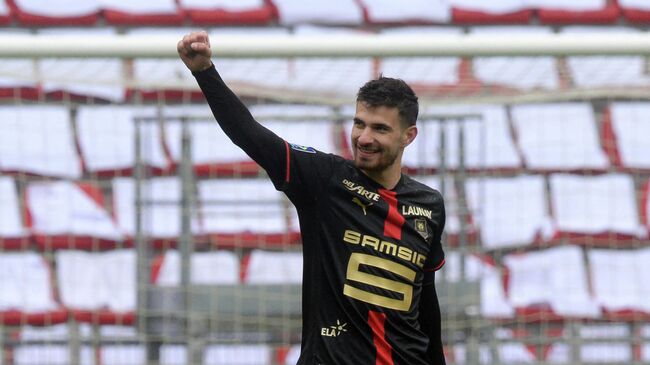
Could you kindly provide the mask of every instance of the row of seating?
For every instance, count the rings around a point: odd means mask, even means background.
[[[181,25],[188,21],[194,24],[265,24],[278,23],[286,25],[305,23],[343,24],[354,25],[368,24],[455,23],[528,23],[535,17],[546,24],[602,23],[613,24],[621,17],[631,23],[647,23],[650,19],[650,6],[642,0],[586,0],[567,2],[555,0],[511,0],[487,3],[480,0],[425,0],[411,1],[407,8],[390,1],[364,0],[359,1],[347,0],[323,1],[306,3],[296,0],[250,0],[246,1],[224,0],[151,0],[127,4],[118,0],[66,1],[56,6],[36,0],[3,0],[0,4],[0,22],[9,23],[13,16],[23,26],[62,24],[81,25],[94,25],[102,21],[109,24],[128,25]]]
[[[591,104],[575,102],[517,105],[508,107],[501,105],[430,107],[422,109],[418,138],[405,150],[403,164],[412,173],[439,170],[444,163],[445,168],[453,170],[460,168],[460,149],[459,132],[463,132],[464,166],[467,170],[554,172],[604,172],[614,169],[637,171],[650,169],[650,146],[644,138],[650,131],[650,127],[644,118],[650,110],[650,102],[612,102],[602,119],[597,117]],[[154,174],[174,174],[182,158],[181,139],[183,118],[192,119],[188,128],[191,137],[192,165],[199,176],[231,175],[240,176],[257,175],[260,171],[257,165],[221,131],[206,105],[170,106],[159,109],[149,106],[79,106],[73,118],[70,107],[38,105],[34,106],[0,106],[0,128],[4,131],[0,136],[0,172],[71,178],[79,178],[88,173],[92,177],[131,176],[136,164],[135,138],[138,127],[141,138],[141,162]],[[347,157],[351,156],[349,138],[354,107],[345,107],[338,111],[326,106],[304,105],[254,105],[251,110],[258,120],[288,141]],[[441,160],[441,139],[444,135],[445,160]],[[163,114],[164,122],[158,123],[157,111]],[[448,118],[441,124],[439,117]],[[338,127],[341,119],[345,128]]]
[[[650,248],[624,250],[592,249],[584,250],[572,244],[529,252],[505,255],[499,264],[482,256],[461,256],[455,251],[448,251],[446,266],[436,278],[440,285],[450,285],[461,281],[460,268],[465,267],[465,280],[480,283],[480,315],[495,320],[516,320],[520,323],[536,323],[576,319],[644,322],[650,319],[649,290],[645,284],[650,278],[650,271],[646,264],[650,258]],[[124,249],[96,253],[73,250],[59,250],[53,257],[54,269],[44,257],[34,252],[0,253],[0,284],[4,290],[0,300],[0,322],[4,325],[52,325],[72,319],[84,323],[133,325],[135,319],[137,282],[135,249]],[[241,259],[232,251],[196,252],[191,257],[190,283],[201,285],[227,285],[237,289],[238,285],[295,286],[302,282],[302,256],[300,252],[276,252],[255,250]],[[180,280],[180,259],[178,251],[170,250],[153,262],[150,280],[158,287],[178,287]],[[443,307],[456,305],[451,297],[443,296],[440,303]],[[462,258],[466,261],[464,267],[459,263]]]
[[[460,231],[464,228],[470,243],[479,243],[488,250],[546,244],[567,241],[592,246],[634,246],[647,239],[650,226],[650,180],[637,191],[633,178],[624,174],[609,174],[594,176],[551,174],[548,179],[541,175],[521,175],[513,177],[470,178],[464,186],[468,208],[459,206],[458,194],[451,178],[446,179],[444,185],[437,176],[420,176],[419,180],[444,192],[447,204],[447,245],[457,245]],[[133,246],[137,232],[136,184],[132,178],[115,178],[109,195],[97,185],[87,182],[54,181],[32,182],[24,187],[23,205],[14,180],[9,177],[0,177],[0,211],[3,217],[0,227],[0,247],[6,250],[25,249],[35,244],[41,250],[71,248],[94,250]],[[191,217],[191,231],[198,244],[210,244],[219,247],[284,247],[300,242],[297,214],[267,179],[210,179],[197,182],[197,203]],[[181,233],[181,181],[175,177],[160,177],[146,181],[142,187],[141,231],[148,242],[159,248],[175,246]],[[467,209],[469,214],[461,222],[460,212]]]
[[[646,89],[650,84],[645,58],[640,55],[624,56],[577,56],[558,58],[550,56],[534,57],[434,57],[342,58],[312,58],[220,59],[215,63],[227,82],[242,92],[261,89],[280,96],[280,92],[315,93],[331,96],[346,95],[353,97],[364,82],[380,74],[401,78],[410,83],[423,95],[462,97],[468,95],[481,95],[485,93],[508,95],[531,91],[546,92],[561,90],[621,87]],[[5,98],[52,99],[83,97],[120,102],[139,99],[171,101],[202,100],[192,75],[178,59],[137,58],[130,60],[115,58],[49,58],[36,59],[24,58],[0,60],[0,96]],[[211,39],[216,40],[225,35],[239,35],[264,37],[290,34],[326,37],[337,37],[368,32],[355,28],[332,28],[308,25],[293,29],[264,27],[244,28],[216,28],[209,30]],[[466,31],[459,27],[442,27],[421,26],[384,28],[378,34],[388,37],[407,37],[416,35],[447,36],[461,35]],[[550,26],[490,26],[472,27],[467,30],[470,34],[502,36],[548,34],[556,32]],[[39,28],[34,34],[60,37],[76,37],[80,34],[104,37],[116,34],[116,28],[93,27],[88,29],[70,28]],[[639,28],[623,27],[568,26],[560,29],[560,33],[577,34],[588,32],[630,34],[645,32]],[[126,35],[147,36],[164,35],[178,39],[195,28],[176,27],[172,28],[136,28],[126,31]],[[0,35],[32,34],[34,30],[18,28],[0,28]]]

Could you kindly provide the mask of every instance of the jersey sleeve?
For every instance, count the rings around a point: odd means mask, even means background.
[[[427,271],[437,271],[445,264],[445,257],[441,241],[446,219],[446,215],[444,203],[442,196],[438,191],[435,190],[432,213],[432,219],[434,226],[434,231],[433,238],[431,242],[431,246],[425,263],[424,270]]]

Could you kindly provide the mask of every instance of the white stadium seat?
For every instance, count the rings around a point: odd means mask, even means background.
[[[63,0],[54,2],[50,2],[39,0],[15,0],[18,18],[21,24],[28,26],[47,25],[92,25],[97,21],[100,10],[101,10],[99,0]]]
[[[650,249],[624,250],[593,249],[588,251],[588,257],[590,264],[590,272],[594,296],[598,303],[608,312],[614,314],[628,310],[650,314],[650,304],[647,299],[650,295],[650,290],[646,284],[650,278],[650,271],[647,267],[647,263],[650,258]]]
[[[278,252],[259,250],[256,249],[251,252],[247,265],[244,279],[247,284],[300,284],[302,281],[303,259],[301,252]]]
[[[363,21],[363,12],[361,7],[353,0],[337,0],[318,2],[307,2],[300,0],[272,0],[272,2],[278,10],[278,18],[280,25],[290,25],[310,23],[345,25],[360,25]]]
[[[66,345],[51,344],[45,345],[18,345],[13,351],[13,365],[68,365],[72,363],[70,355],[70,347]],[[79,360],[79,365],[96,365],[95,356],[92,347],[83,345],[80,349]]]
[[[382,76],[399,78],[405,81],[413,87],[418,86],[428,87],[458,85],[460,80],[461,57],[387,57],[382,59],[380,68]],[[411,27],[405,27],[389,28],[383,29],[379,35],[387,38],[394,37],[398,37],[402,38],[412,36],[449,36],[462,34],[462,29],[454,27]],[[401,8],[410,8],[397,4],[399,3],[393,3]]]
[[[630,331],[626,325],[609,324],[601,325],[587,325],[580,326],[577,334],[574,335],[578,337],[580,345],[577,346],[577,355],[581,362],[588,363],[626,364],[632,362],[634,358],[633,350],[629,343],[626,343],[631,335]],[[564,328],[558,339],[551,344],[546,354],[545,360],[552,364],[568,364],[572,362],[571,334],[566,333],[567,328]],[[569,341],[563,341],[562,338],[569,338]]]
[[[548,306],[553,315],[565,317],[594,318],[600,315],[598,305],[589,293],[587,272],[581,249],[575,246],[562,246],[540,251],[530,252],[523,254],[510,254],[505,256],[503,261],[509,272],[508,297],[510,302],[515,308],[524,310],[533,309],[541,304]]]
[[[517,105],[512,107],[511,113],[517,139],[522,152],[526,165],[529,169],[542,171],[586,169],[597,170],[603,170],[609,167],[609,162],[599,142],[593,108],[589,103],[563,103],[561,104],[539,104]]]
[[[624,174],[610,174],[595,176],[589,176],[565,174],[552,174],[549,179],[555,238],[565,235],[581,237],[604,238],[607,245],[618,239],[622,240],[628,238],[644,238],[647,234],[641,223],[638,213],[635,197],[635,189],[632,177]]]
[[[236,254],[231,251],[221,250],[214,252],[194,252],[191,257],[190,272],[191,283],[202,285],[229,284],[235,284],[239,282],[240,268],[240,263]],[[166,250],[156,282],[160,286],[178,286],[180,282],[181,259],[180,254],[177,250]]]
[[[53,106],[39,105],[37,106],[4,106],[0,107],[0,137],[0,171],[15,171],[48,176],[75,178],[81,177],[81,163],[75,149],[75,143],[70,121],[70,116],[68,108],[60,106]]]
[[[33,252],[20,252],[18,253],[0,253],[0,287],[3,293],[0,297],[0,311],[15,310],[27,313],[47,312],[59,309],[59,306],[53,298],[53,291],[50,273],[51,268],[43,257]]]
[[[115,102],[123,102],[125,95],[125,78],[122,59],[116,58],[57,58],[45,57],[37,60],[38,76],[42,83],[43,92],[48,93],[61,92],[90,97],[95,97]],[[81,31],[86,36],[92,36],[100,39],[104,37],[108,38],[116,35],[116,30],[112,28],[46,28],[37,30],[39,35],[52,36],[59,38],[78,38]]]
[[[610,105],[612,127],[616,140],[616,146],[620,157],[620,161],[623,167],[634,169],[650,169],[650,145],[647,136],[650,136],[650,123],[647,123],[647,116],[650,111],[650,103],[644,102],[615,102]]]
[[[181,181],[175,177],[159,177],[142,182],[142,214],[141,218],[142,226],[142,233],[146,236],[155,240],[174,240],[180,235],[181,221],[180,223],[181,211],[180,201],[181,193]],[[113,204],[115,213],[120,230],[130,237],[136,237],[136,181],[131,178],[115,178],[113,182]],[[200,233],[200,222],[198,216],[192,216],[192,233]]]
[[[384,24],[391,23],[409,23],[413,22],[436,23],[448,23],[451,19],[451,9],[448,3],[443,0],[433,0],[435,1],[420,0],[410,1],[408,6],[404,6],[397,2],[390,0],[360,0],[363,6],[367,15],[367,22],[372,23]]]
[[[85,105],[79,107],[77,113],[77,131],[80,149],[86,170],[91,173],[114,175],[128,175],[132,174],[136,164],[135,156],[136,134],[136,126],[140,126],[141,162],[146,166],[159,171],[167,169],[169,164],[165,155],[160,131],[156,120],[143,120],[136,124],[137,117],[150,118],[156,116],[156,109],[152,107],[110,106],[93,106]]]
[[[0,220],[0,249],[18,248],[26,244],[27,232],[23,224],[19,198],[14,179],[6,176],[0,176],[0,217],[3,217]]]
[[[114,313],[123,313],[135,310],[136,304],[136,259],[135,250],[115,250],[96,253],[72,250],[58,250],[55,255],[57,264],[56,271],[61,301],[64,306],[73,311],[94,311],[107,310]]]
[[[140,365],[146,363],[146,347],[143,345],[132,345],[120,344],[112,345],[102,344],[99,350],[100,363],[103,365]]]
[[[272,350],[270,346],[266,345],[211,345],[206,347],[205,351],[203,365],[218,365],[230,363],[238,365],[264,365],[272,363]]]
[[[485,85],[508,87],[526,91],[535,89],[552,90],[559,89],[560,81],[556,58],[548,56],[528,57],[521,56],[513,57],[500,56],[498,57],[476,57],[472,60],[474,73],[478,80]],[[478,36],[497,36],[507,38],[553,33],[551,27],[527,26],[486,26],[471,28],[471,33]]]
[[[100,189],[96,186],[89,183],[75,183],[67,181],[55,181],[51,182],[34,182],[27,185],[26,192],[26,208],[30,215],[31,221],[30,229],[37,237],[37,243],[44,248],[69,248],[76,247],[90,249],[100,247],[100,241],[109,241],[106,243],[115,243],[124,238],[114,220],[105,207],[105,203]]]
[[[470,178],[466,184],[466,191],[470,213],[474,222],[479,230],[483,247],[487,249],[528,246],[540,240],[548,228],[550,221],[548,210],[544,177],[536,175],[523,175],[513,178]]]
[[[567,58],[567,65],[574,83],[576,87],[583,88],[605,87],[646,86],[650,85],[650,76],[647,71],[644,57],[631,55],[629,56],[572,56]],[[562,33],[579,35],[586,33],[601,33],[606,36],[612,34],[632,34],[639,33],[639,29],[627,27],[584,27],[573,26],[563,28]]]

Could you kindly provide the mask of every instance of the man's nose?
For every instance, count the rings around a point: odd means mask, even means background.
[[[361,144],[369,144],[373,142],[373,140],[372,131],[368,128],[364,128],[361,132],[358,139],[358,143]]]

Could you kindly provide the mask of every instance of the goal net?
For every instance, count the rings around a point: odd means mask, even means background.
[[[435,276],[442,312],[443,340],[448,364],[594,363],[625,364],[650,362],[649,218],[650,166],[650,105],[649,38],[640,32],[567,28],[556,34],[549,28],[481,28],[467,30],[428,27],[389,29],[370,35],[350,30],[306,26],[287,29],[219,29],[210,31],[216,68],[258,121],[290,142],[350,158],[350,134],[356,92],[365,82],[380,75],[402,78],[413,87],[421,100],[417,139],[403,153],[404,172],[444,193],[448,217],[443,242],[447,263]],[[173,54],[184,29],[133,29],[118,37],[114,31],[91,28],[80,38],[78,30],[42,29],[30,35],[2,33],[0,63],[0,364],[213,364],[238,365],[295,364],[300,351],[302,259],[298,218],[288,199],[274,188],[263,170],[229,141],[218,127],[190,72]]]

